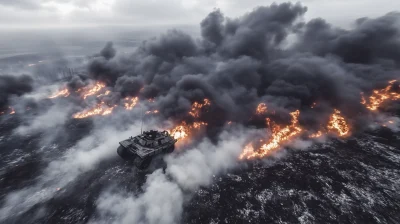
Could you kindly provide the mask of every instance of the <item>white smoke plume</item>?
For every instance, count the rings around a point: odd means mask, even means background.
[[[149,175],[143,188],[144,193],[137,196],[130,195],[125,192],[106,192],[101,195],[97,202],[98,211],[101,218],[92,220],[93,223],[133,223],[166,224],[179,222],[183,208],[185,200],[190,198],[191,194],[201,187],[211,185],[213,177],[227,172],[236,166],[238,161],[237,157],[241,150],[245,139],[245,135],[241,130],[234,134],[226,132],[222,134],[220,141],[217,146],[206,140],[199,144],[196,148],[185,151],[183,153],[170,155],[166,159],[168,167],[164,172],[160,169]]]
[[[111,126],[95,129],[93,133],[79,141],[75,146],[66,150],[65,154],[58,159],[49,163],[48,167],[44,170],[42,175],[38,178],[37,183],[33,185],[20,190],[15,191],[7,195],[4,203],[0,209],[0,222],[10,217],[16,216],[28,210],[38,203],[46,201],[50,199],[60,190],[76,179],[80,175],[93,169],[103,161],[117,157],[116,149],[116,143],[120,140],[121,136],[129,136],[133,133],[139,133],[140,126],[135,123],[124,130],[119,130]]]

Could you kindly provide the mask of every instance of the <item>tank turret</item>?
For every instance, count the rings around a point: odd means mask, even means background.
[[[136,166],[140,169],[146,169],[150,164],[153,157],[159,154],[164,154],[173,152],[175,147],[175,143],[177,140],[172,137],[167,131],[163,131],[149,130],[151,131],[146,131],[139,135],[132,137],[132,136],[125,140],[119,142],[120,145],[117,150],[118,155],[124,159],[133,161]]]

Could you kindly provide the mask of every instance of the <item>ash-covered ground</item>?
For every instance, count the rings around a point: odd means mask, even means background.
[[[115,41],[99,48],[101,40],[63,43],[60,49],[53,48],[45,52],[35,49],[4,50],[0,63],[0,223],[300,223],[400,223],[400,103],[400,25],[400,13],[392,12],[377,18],[359,18],[349,30],[337,28],[320,18],[303,21],[308,8],[300,4],[283,3],[260,7],[238,18],[228,18],[219,10],[212,11],[200,24],[200,36],[191,35],[179,30],[170,30],[158,37],[139,41],[132,32],[128,37],[109,36],[103,37]],[[142,129],[168,130],[178,140],[175,152],[154,158],[148,170],[140,170],[117,155],[118,142],[140,133]]]
[[[245,166],[231,170],[221,175],[212,175],[210,184],[193,191],[185,201],[182,213],[182,223],[316,223],[324,222],[335,223],[398,223],[400,219],[399,181],[400,177],[400,142],[399,133],[386,128],[363,133],[345,140],[330,139],[323,143],[317,143],[304,150],[296,150],[286,149],[284,155],[256,162],[247,162]],[[42,175],[53,161],[62,159],[68,149],[91,131],[93,124],[89,121],[81,121],[68,124],[68,140],[44,145],[40,142],[41,136],[13,137],[10,132],[17,121],[15,117],[2,122],[1,128],[2,137],[0,142],[2,150],[1,177],[1,199],[4,206],[7,197],[15,192],[23,194],[22,205],[14,204],[17,209],[2,213],[2,223],[64,223],[111,222],[120,219],[114,215],[101,214],[97,209],[97,201],[104,191],[118,192],[122,191],[131,196],[143,194],[148,177],[156,168],[165,169],[164,162],[160,159],[149,170],[139,172],[131,163],[121,160],[116,153],[117,142],[108,148],[109,156],[90,169],[77,175],[71,182],[58,186],[48,181],[45,185],[40,184]],[[59,177],[61,183],[63,178],[70,178],[68,172],[76,172],[72,166],[65,171],[64,176]],[[160,188],[158,192],[154,192],[154,207],[158,201],[157,196],[165,192]],[[172,196],[168,204],[173,208],[177,203]],[[121,196],[119,203],[125,203],[126,198]],[[135,207],[131,207],[132,211],[128,209],[122,212],[135,212]]]

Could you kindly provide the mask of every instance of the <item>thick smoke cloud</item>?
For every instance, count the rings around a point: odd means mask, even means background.
[[[399,19],[400,13],[389,13],[382,17],[375,19],[362,18],[356,21],[355,28],[351,30],[345,30],[334,28],[325,21],[321,19],[315,19],[307,23],[303,32],[300,36],[301,40],[297,48],[303,51],[307,51],[320,56],[324,56],[330,54],[338,55],[345,63],[370,64],[382,64],[386,65],[399,66],[400,54],[400,43],[399,39],[400,31],[399,29],[400,23]]]
[[[105,81],[124,95],[138,96],[142,98],[156,98],[157,107],[165,119],[188,120],[187,113],[192,103],[207,98],[211,100],[212,104],[209,115],[205,114],[200,119],[209,122],[208,131],[210,137],[220,130],[224,123],[231,120],[245,124],[252,115],[257,104],[261,102],[267,103],[270,109],[278,112],[282,122],[289,122],[288,112],[301,109],[300,122],[306,127],[313,128],[327,118],[334,108],[341,110],[347,117],[356,120],[355,114],[364,110],[360,104],[360,92],[370,93],[373,88],[379,88],[386,84],[388,80],[398,77],[398,67],[400,43],[399,13],[391,13],[375,19],[364,18],[357,20],[354,29],[346,30],[333,27],[322,19],[315,19],[305,24],[302,20],[307,8],[299,4],[274,4],[269,7],[258,7],[251,12],[236,19],[226,18],[219,9],[211,13],[200,23],[202,38],[196,39],[178,30],[172,30],[161,36],[144,42],[133,55],[126,57],[112,57],[101,56],[94,59],[88,69],[93,78]],[[306,110],[316,101],[322,109],[317,111]],[[288,35],[296,35],[295,43],[289,43]],[[109,43],[102,52],[106,52],[111,48]]]
[[[33,90],[33,80],[30,76],[26,75],[16,76],[5,75],[1,75],[0,78],[0,110],[2,110],[8,106],[9,100],[12,95],[20,96]]]

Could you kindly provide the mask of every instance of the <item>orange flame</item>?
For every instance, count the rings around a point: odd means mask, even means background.
[[[177,140],[181,140],[185,139],[192,134],[195,129],[199,129],[202,127],[207,125],[207,123],[203,122],[194,122],[194,123],[190,125],[188,124],[184,121],[181,125],[179,125],[174,128],[170,130],[168,130],[168,132],[173,138]]]
[[[260,115],[266,113],[267,111],[267,105],[265,103],[261,103],[257,106],[256,113],[256,114]]]
[[[126,97],[125,100],[128,101],[124,103],[124,105],[125,109],[130,110],[134,109],[132,108],[135,107],[138,102],[138,97]]]
[[[61,90],[48,97],[50,99],[51,99],[59,97],[68,97],[70,94],[69,90],[67,89],[69,88],[65,88]]]
[[[86,87],[82,89],[78,89],[77,92],[79,92],[83,91],[82,94],[83,99],[85,99],[89,96],[94,95],[98,92],[102,90],[102,89],[106,87],[105,83],[97,82],[95,84],[88,87]]]
[[[396,93],[396,92],[391,90],[396,80],[390,80],[392,81],[388,81],[389,85],[383,89],[378,90],[374,90],[372,94],[368,99],[368,101],[365,99],[363,93],[361,93],[361,104],[365,105],[367,109],[371,110],[372,111],[376,111],[381,105],[383,103],[388,100],[399,100],[400,98],[400,93]]]
[[[116,105],[112,106],[113,107],[108,106],[105,102],[100,102],[102,103],[97,104],[94,108],[82,111],[83,112],[79,112],[73,115],[73,118],[80,119],[81,119],[96,115],[100,115],[103,116],[111,114]]]
[[[350,128],[346,121],[344,117],[342,116],[340,111],[336,109],[334,109],[334,113],[332,114],[328,123],[327,128],[329,131],[334,132],[340,136],[345,136],[349,134],[350,132]]]
[[[248,144],[244,149],[242,153],[239,157],[239,159],[244,159],[244,158],[248,159],[257,158],[255,157],[261,158],[267,155],[272,151],[280,147],[297,136],[302,132],[302,128],[298,125],[298,118],[300,114],[299,110],[290,113],[291,117],[291,124],[284,127],[280,127],[279,125],[273,125],[272,131],[272,135],[268,143],[264,144],[257,150],[255,150],[252,143]],[[268,119],[267,122],[271,122]]]
[[[201,110],[203,107],[210,106],[211,104],[211,103],[208,99],[204,99],[203,102],[203,103],[194,102],[192,105],[191,109],[192,110],[188,113],[192,116],[196,118],[198,118],[200,115]]]

